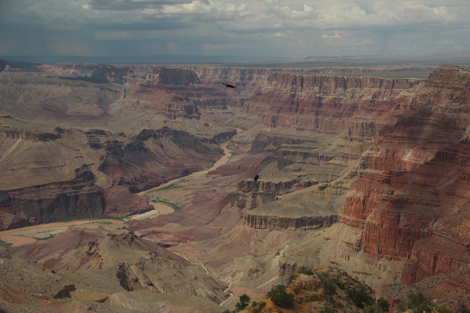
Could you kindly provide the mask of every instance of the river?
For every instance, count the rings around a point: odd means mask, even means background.
[[[80,220],[68,222],[62,222],[43,224],[4,231],[0,231],[0,240],[15,246],[32,243],[37,240],[31,237],[37,237],[38,234],[56,235],[67,230],[71,226],[83,224],[91,224],[107,222],[114,224],[122,224],[122,221],[109,219],[98,219],[94,220]],[[177,182],[183,179],[200,177],[228,162],[229,156],[231,150],[227,148],[228,141],[220,146],[224,151],[224,156],[215,163],[211,168],[193,173],[187,176],[174,179],[156,187],[139,193],[142,196],[149,192],[160,189]],[[168,214],[174,212],[173,208],[161,203],[157,203],[151,202],[155,209],[145,213],[131,216],[128,219],[142,220],[143,219],[157,216],[161,214]]]
[[[211,168],[193,173],[184,177],[177,178],[160,185],[157,187],[138,193],[141,197],[148,193],[165,187],[178,182],[183,179],[194,178],[200,177],[207,174],[207,173],[216,169],[222,165],[226,164],[228,161],[230,153],[232,150],[227,148],[228,142],[226,142],[219,146],[224,150],[224,156],[217,161]],[[174,212],[174,209],[162,203],[155,202],[149,201],[154,207],[155,209],[142,214],[134,215],[128,218],[131,219],[140,220],[145,218],[154,217],[161,214],[168,214]]]

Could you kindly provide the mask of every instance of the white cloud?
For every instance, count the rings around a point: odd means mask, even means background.
[[[449,39],[451,40],[436,41],[436,44],[445,44],[449,45],[447,44],[452,44],[454,43],[453,39]]]
[[[280,38],[287,37],[287,35],[279,32],[278,32],[271,34],[266,37],[273,38]]]
[[[338,34],[340,33],[337,31],[336,30],[334,35],[328,35],[326,34],[321,37],[322,38],[327,39],[342,38],[342,36]]]

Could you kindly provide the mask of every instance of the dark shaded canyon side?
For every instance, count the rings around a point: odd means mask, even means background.
[[[414,109],[398,120],[396,124],[384,127],[375,142],[363,156],[361,164],[362,169],[381,170],[381,174],[369,174],[353,183],[340,217],[340,222],[363,229],[359,249],[379,259],[383,258],[406,261],[406,265],[401,278],[403,283],[411,284],[432,275],[451,272],[470,264],[470,251],[469,247],[470,231],[470,179],[470,147],[468,127],[470,123],[470,70],[454,67],[442,66],[429,77],[412,104]]]
[[[12,229],[31,225],[82,218],[98,218],[103,216],[104,210],[106,205],[104,196],[102,190],[97,186],[86,180],[74,180],[47,184],[4,191],[0,191],[0,211],[1,219],[0,230]]]
[[[251,228],[258,229],[265,229],[273,231],[280,231],[290,229],[294,230],[302,228],[303,229],[315,229],[319,228],[328,227],[337,222],[337,215],[321,216],[308,216],[296,218],[284,217],[280,216],[260,215],[252,215],[247,212],[244,216],[244,224]]]

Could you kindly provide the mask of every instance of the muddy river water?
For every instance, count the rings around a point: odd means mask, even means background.
[[[148,193],[168,186],[178,182],[183,179],[194,178],[200,177],[205,175],[209,172],[214,170],[222,165],[227,163],[229,158],[230,152],[231,150],[227,148],[228,141],[220,146],[224,151],[224,156],[220,159],[209,169],[192,173],[192,174],[169,181],[157,187],[139,193],[139,195],[144,196]],[[162,203],[154,202],[149,200],[155,209],[151,211],[142,214],[136,215],[131,216],[130,219],[136,219],[138,220],[151,217],[154,217],[160,214],[168,214],[174,212],[174,209]]]

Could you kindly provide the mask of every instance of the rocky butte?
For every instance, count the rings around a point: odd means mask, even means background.
[[[368,295],[387,298],[394,308],[410,293],[420,291],[436,303],[454,309],[461,303],[468,305],[470,248],[468,185],[469,177],[470,69],[444,65],[435,70],[427,80],[410,78],[388,79],[382,75],[386,69],[325,67],[310,69],[287,69],[204,66],[157,67],[142,65],[65,64],[33,66],[26,71],[5,65],[0,75],[0,98],[2,105],[0,119],[0,230],[18,229],[25,236],[47,239],[0,250],[0,277],[19,272],[18,263],[26,270],[22,280],[0,280],[0,309],[20,313],[25,303],[38,310],[58,311],[169,312],[221,312],[234,309],[240,295],[247,294],[259,305],[268,291],[277,284],[289,285],[291,276],[300,270],[338,267],[313,277],[299,276],[288,288],[296,294],[296,306],[299,310],[347,307],[356,310],[346,292],[363,281],[372,287]],[[140,219],[137,215],[116,226],[106,222],[40,230],[49,236],[21,227],[82,218],[121,217],[149,211],[164,202],[178,211]],[[321,276],[344,287],[335,297],[326,297]],[[37,276],[51,286],[48,292],[33,283]],[[415,67],[388,68],[408,75]],[[213,166],[226,152],[226,162]],[[236,87],[226,89],[223,82]]]

